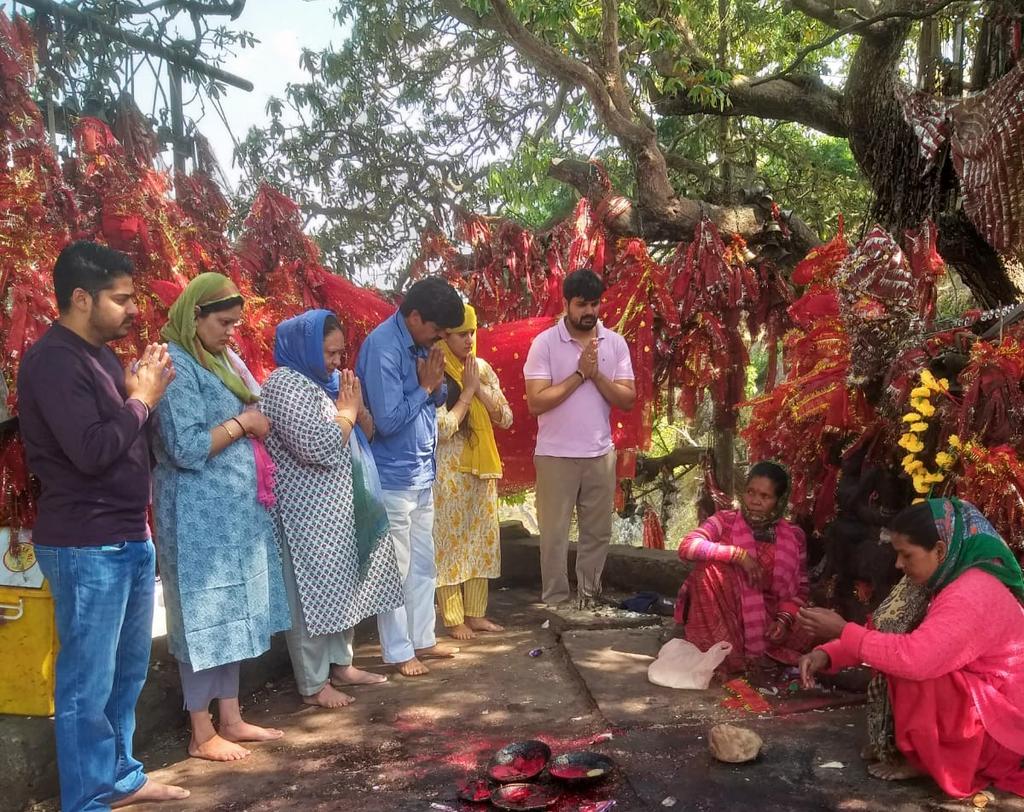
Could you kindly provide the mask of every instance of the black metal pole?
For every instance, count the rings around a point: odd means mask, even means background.
[[[97,19],[93,16],[52,0],[17,0],[22,5],[27,6],[41,13],[54,15],[80,24],[124,43],[140,51],[165,59],[169,64],[182,68],[186,68],[206,77],[249,92],[255,88],[250,81],[210,65],[172,48],[152,41]]]

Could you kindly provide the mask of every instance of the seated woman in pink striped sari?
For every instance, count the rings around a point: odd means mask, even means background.
[[[773,462],[759,462],[749,470],[739,510],[719,511],[683,539],[678,549],[681,560],[698,562],[680,590],[676,606],[676,633],[704,651],[719,642],[730,642],[733,650],[720,668],[726,672],[744,671],[781,663],[794,665],[813,642],[794,629],[794,618],[808,597],[805,539],[802,529],[782,518],[787,506],[789,477],[784,468]]]

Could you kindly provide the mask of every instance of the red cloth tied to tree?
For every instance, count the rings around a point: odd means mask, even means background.
[[[920,292],[918,284],[902,250],[891,235],[876,225],[843,262],[837,275],[843,321],[851,342],[851,382],[860,386],[881,380],[889,363],[895,358],[901,344],[911,333],[911,320],[921,310],[917,298]]]
[[[728,251],[713,223],[705,217],[696,227],[693,240],[683,252],[681,245],[669,266],[667,283],[676,305],[678,329],[664,332],[659,346],[662,352],[659,362],[667,372],[668,381],[680,386],[679,405],[685,415],[693,418],[706,392],[710,392],[716,406],[715,417],[717,426],[726,428],[736,425],[736,408],[743,398],[748,360],[746,344],[738,333],[743,310],[754,311],[758,305],[760,286],[752,269],[743,262],[738,251]]]
[[[1024,468],[1018,450],[1013,446],[1004,444],[992,448],[976,447],[969,449],[965,454],[963,473],[956,486],[956,496],[974,504],[993,525],[1020,557],[1024,551]]]
[[[841,230],[831,241],[812,250],[795,271],[793,280],[808,286],[805,293],[787,309],[794,327],[785,337],[783,351],[788,375],[773,390],[742,405],[751,408],[749,423],[742,432],[752,459],[775,459],[789,467],[792,478],[791,503],[795,517],[811,519],[816,529],[821,530],[835,513],[835,488],[839,472],[834,451],[871,424],[875,415],[862,390],[847,384],[850,361],[850,342],[843,321],[834,277],[849,254]]]
[[[957,422],[957,430],[961,437],[976,438],[986,445],[992,446],[1020,442],[1024,435],[1024,392],[1020,389],[1024,377],[1024,342],[1018,337],[1007,335],[999,343],[975,342],[971,350],[970,361],[957,377],[963,392],[962,402]]]
[[[513,425],[506,431],[496,430],[495,435],[503,467],[503,477],[498,484],[503,491],[509,492],[533,486],[536,477],[533,460],[536,441],[537,421],[528,411],[523,367],[530,346],[536,336],[554,324],[553,318],[537,317],[479,328],[477,340],[478,355],[493,367],[513,414]]]
[[[951,139],[953,162],[961,181],[964,212],[990,245],[998,252],[1024,254],[1024,94],[1020,91],[1024,83],[1024,62],[1019,62],[981,93],[970,96],[952,108],[953,134]]]
[[[945,264],[937,250],[937,226],[929,218],[919,229],[905,231],[904,238],[907,257],[912,271],[917,281],[916,297],[918,304],[918,315],[929,322],[935,317],[938,279],[946,272]]]

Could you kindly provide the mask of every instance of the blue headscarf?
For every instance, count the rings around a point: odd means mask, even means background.
[[[361,574],[366,575],[373,551],[390,531],[379,476],[366,435],[357,424],[352,428],[349,445],[352,459],[353,495],[357,548]],[[327,373],[323,350],[325,321],[334,313],[323,309],[314,309],[282,322],[275,329],[274,359],[278,367],[287,367],[302,374],[321,387],[332,400],[337,400],[340,384],[340,372]]]
[[[334,401],[338,397],[340,376],[339,372],[327,373],[323,354],[324,332],[324,325],[327,319],[335,314],[325,309],[313,309],[280,323],[275,330],[274,360],[277,365],[287,367],[301,373],[321,387]]]

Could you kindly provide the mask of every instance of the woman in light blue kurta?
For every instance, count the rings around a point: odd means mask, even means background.
[[[177,374],[158,408],[154,508],[160,570],[167,613],[168,647],[179,663],[186,706],[192,720],[191,756],[223,761],[238,760],[250,753],[237,742],[278,739],[283,733],[243,722],[238,705],[239,662],[268,650],[271,635],[291,626],[272,520],[260,497],[269,498],[258,486],[262,446],[253,441],[266,434],[270,424],[254,407],[257,389],[242,361],[226,348],[242,311],[242,299],[229,279],[218,274],[204,274],[193,280],[171,309],[164,332]],[[212,699],[219,699],[219,730],[214,727],[208,708]]]

